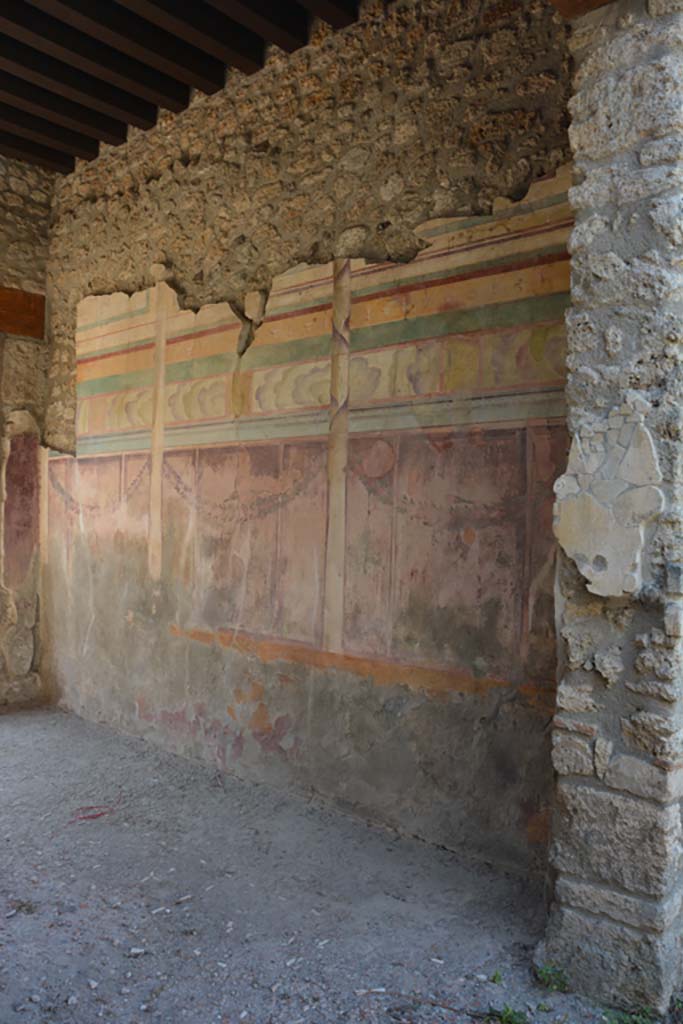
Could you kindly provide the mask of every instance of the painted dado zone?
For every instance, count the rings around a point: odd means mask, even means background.
[[[452,846],[462,845],[512,864],[532,861],[544,851],[551,784],[545,728],[554,702],[552,485],[566,461],[563,383],[568,267],[565,245],[571,219],[565,196],[567,172],[534,186],[527,200],[480,219],[431,221],[420,232],[427,246],[411,265],[338,263],[350,291],[351,343],[332,341],[333,266],[296,269],[277,279],[255,341],[241,358],[236,354],[240,323],[225,304],[183,312],[165,281],[138,294],[86,298],[78,313],[78,458],[52,457],[49,468],[46,668],[66,704],[242,774],[311,788],[371,817]]]

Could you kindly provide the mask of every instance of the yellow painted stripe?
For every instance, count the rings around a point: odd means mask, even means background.
[[[81,363],[77,365],[77,382],[80,383],[105,377],[149,369],[154,365],[154,356],[153,347],[150,343],[148,347],[140,350],[118,354],[92,362]]]
[[[526,298],[564,292],[569,288],[569,271],[568,260],[526,268],[516,269],[487,276],[470,278],[462,282],[450,282],[425,289],[421,284],[397,294],[381,295],[375,298],[359,300],[354,303],[353,324],[354,329],[423,316],[453,310],[464,310],[494,305]]]

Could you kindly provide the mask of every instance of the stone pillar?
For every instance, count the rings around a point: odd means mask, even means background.
[[[576,71],[571,134],[576,174],[571,199],[577,218],[572,238],[572,307],[568,314],[568,409],[572,442],[566,474],[556,482],[555,530],[561,548],[556,593],[561,670],[553,732],[553,762],[558,778],[551,862],[557,879],[546,938],[537,952],[537,961],[563,967],[573,987],[607,1004],[665,1009],[681,979],[683,735],[683,306],[683,0],[619,0],[572,23]]]

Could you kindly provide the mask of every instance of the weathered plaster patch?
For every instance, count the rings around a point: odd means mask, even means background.
[[[662,478],[651,433],[645,425],[642,414],[626,403],[605,417],[583,427],[573,438],[567,471],[555,484],[556,496],[554,526],[557,539],[587,581],[589,592],[603,596],[620,596],[638,591],[644,580],[643,552],[646,524],[654,519],[664,508],[664,494],[658,486]]]

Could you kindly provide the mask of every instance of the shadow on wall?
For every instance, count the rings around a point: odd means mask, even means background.
[[[2,510],[2,585],[0,592],[0,707],[38,703],[45,697],[37,671],[39,658],[38,639],[39,509],[40,450],[37,425],[29,413],[16,412],[9,415],[5,423],[6,435],[2,442],[3,452],[4,500]]]
[[[51,457],[46,502],[48,541],[44,588],[48,632],[42,667],[66,706],[243,775],[314,790],[369,818],[506,864],[537,867],[544,858],[552,777],[546,732],[554,701],[552,484],[565,465],[563,314],[568,290],[566,172],[535,185],[523,203],[502,206],[491,217],[430,222],[420,231],[428,244],[412,265],[350,263],[351,334],[349,344],[332,344],[333,267],[299,267],[277,280],[251,348],[238,355],[241,323],[226,304],[183,312],[166,283],[136,294],[87,298],[78,309],[78,458]]]

